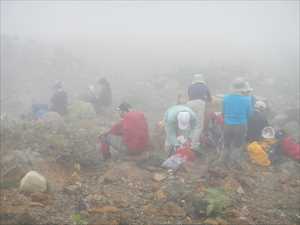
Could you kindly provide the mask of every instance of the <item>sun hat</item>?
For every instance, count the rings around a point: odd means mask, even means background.
[[[194,74],[193,77],[193,81],[192,82],[193,84],[197,83],[201,83],[205,84],[206,83],[204,78],[203,74]]]
[[[177,116],[178,126],[179,129],[184,130],[188,129],[190,125],[190,113],[188,112],[179,112]]]
[[[120,104],[117,109],[119,111],[125,112],[129,112],[130,108],[132,108],[132,107],[129,103],[125,102],[124,102]]]
[[[262,110],[266,109],[267,106],[266,106],[265,102],[258,100],[257,102],[256,100],[254,107],[256,108],[254,109]]]
[[[242,78],[236,78],[233,82],[231,87],[232,91],[237,92],[248,92],[250,87],[249,83],[248,85],[247,82]]]
[[[273,139],[275,136],[275,130],[274,128],[269,126],[270,127],[265,127],[262,131],[262,137],[266,139]]]

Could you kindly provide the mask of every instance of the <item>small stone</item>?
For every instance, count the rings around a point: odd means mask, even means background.
[[[69,194],[73,194],[78,190],[79,190],[80,187],[77,185],[70,185],[66,187],[64,187],[64,191]]]
[[[167,177],[165,174],[156,173],[154,174],[152,179],[155,181],[159,182],[163,180]]]
[[[238,186],[237,193],[241,194],[245,194],[245,193],[242,187],[240,186],[239,188]]]
[[[219,224],[218,220],[209,218],[205,220],[204,223],[204,224],[209,225],[219,225]]]

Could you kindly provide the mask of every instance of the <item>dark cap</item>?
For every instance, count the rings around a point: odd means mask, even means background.
[[[125,102],[124,102],[120,104],[117,109],[120,111],[127,112],[129,112],[129,109],[132,108],[131,105]]]

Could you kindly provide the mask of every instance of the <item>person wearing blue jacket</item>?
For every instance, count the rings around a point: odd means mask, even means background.
[[[241,159],[242,149],[243,145],[245,142],[247,130],[247,124],[253,110],[252,97],[243,94],[248,87],[247,83],[242,78],[238,78],[233,82],[232,89],[232,93],[224,96],[223,103],[224,130],[224,162],[228,165],[233,162],[236,162]]]
[[[187,140],[192,141],[196,128],[198,125],[198,121],[197,117],[193,111],[193,110],[186,106],[179,104],[181,105],[176,105],[169,108],[166,112],[164,116],[164,120],[166,135],[166,144],[167,150],[169,154],[170,155],[176,152],[177,148],[181,146],[181,144],[177,137],[182,136],[183,136],[185,140]]]

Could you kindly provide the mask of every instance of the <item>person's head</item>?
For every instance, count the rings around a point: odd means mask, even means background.
[[[199,83],[201,83],[206,84],[203,74],[195,74],[194,73],[193,78],[192,84]]]
[[[242,94],[244,95],[245,93],[249,92],[249,87],[250,89],[249,83],[248,83],[242,78],[236,78],[233,82],[231,86],[232,91],[235,93]]]
[[[261,112],[266,110],[267,106],[265,102],[259,100],[257,101],[256,101],[254,106],[256,110]]]
[[[126,102],[124,102],[120,104],[117,109],[121,117],[122,117],[131,110],[132,106]]]
[[[100,85],[104,85],[108,84],[108,82],[105,77],[100,77],[102,78],[98,78],[97,83]]]
[[[177,97],[177,103],[176,101],[177,105],[185,104],[187,101],[186,96],[185,96],[182,94],[178,94]]]
[[[63,82],[59,80],[56,80],[54,83],[53,87],[52,87],[54,91],[56,91],[63,88]]]
[[[178,128],[181,130],[186,130],[190,128],[190,122],[191,116],[189,112],[188,112],[182,111],[184,112],[180,112],[177,114],[177,118]]]
[[[245,83],[246,85],[246,89],[243,91],[241,92],[245,95],[250,95],[252,93],[253,89],[253,87],[252,89],[249,83],[249,82],[246,81]]]

